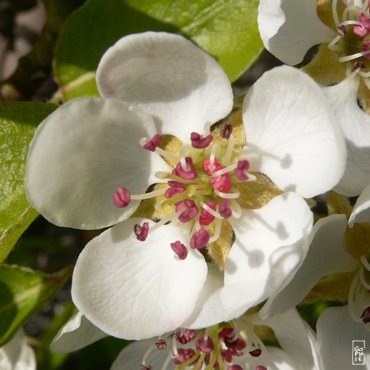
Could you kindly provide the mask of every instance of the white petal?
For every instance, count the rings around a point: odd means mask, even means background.
[[[183,325],[185,328],[196,329],[208,327],[224,321],[225,314],[221,296],[221,290],[224,284],[223,277],[223,272],[216,266],[212,264],[208,264],[208,272],[207,279],[204,285],[196,305],[196,308],[188,320]]]
[[[164,349],[160,350],[155,346],[155,340],[151,339],[140,341],[130,344],[122,350],[112,365],[111,370],[133,370],[140,369],[140,365],[141,365],[145,354],[148,350],[152,349],[145,364],[151,366],[151,368],[160,370],[167,359],[171,354],[168,349]],[[170,364],[166,368],[166,370],[170,370],[175,369],[171,358]]]
[[[321,278],[333,273],[353,271],[357,265],[356,261],[346,252],[344,241],[344,233],[346,229],[346,217],[343,215],[332,215],[321,219],[315,224],[308,242],[310,244],[307,255],[299,268],[297,272],[277,294],[271,296],[263,307],[260,312],[261,316],[264,317],[271,315],[281,314],[288,309],[297,305],[309,292],[312,288]]]
[[[101,95],[107,97],[117,97],[138,106],[144,111],[152,115],[160,123],[158,128],[164,133],[175,135],[184,142],[190,142],[190,132],[202,132],[205,124],[209,122],[213,123],[223,118],[231,111],[233,98],[230,82],[222,69],[215,60],[182,36],[165,33],[146,32],[127,36],[121,39],[105,53],[97,69],[97,82]]]
[[[353,208],[352,213],[349,219],[348,224],[351,228],[356,222],[359,223],[370,223],[370,185],[368,185],[362,192],[358,199],[357,200]]]
[[[295,309],[290,309],[290,310],[281,315],[277,315],[267,319],[262,320],[255,317],[254,323],[271,327],[282,348],[287,355],[292,358],[295,365],[295,370],[306,370],[317,369],[319,359],[317,358],[317,354],[315,353],[316,339],[314,332],[302,318],[299,315]]]
[[[359,370],[370,369],[370,333],[362,323],[358,323],[352,320],[348,310],[348,306],[329,308],[322,313],[317,323],[317,329],[318,349],[324,366],[324,370],[342,370],[357,369]],[[364,352],[366,356],[365,365],[352,365],[352,340],[365,340],[365,348]]]
[[[370,116],[359,107],[357,101],[357,95],[359,83],[359,78],[352,76],[344,80],[336,85],[324,88],[326,94],[333,110],[336,114],[336,121],[341,128],[346,141],[347,151],[347,166],[343,177],[335,190],[340,193],[347,196],[354,196],[359,195],[364,188],[370,183],[370,144],[369,140],[370,134]]]
[[[75,351],[95,342],[107,336],[107,335],[98,328],[93,325],[85,316],[78,312],[63,326],[51,343],[50,347],[53,352],[60,353],[65,353]]]
[[[249,148],[257,158],[251,157],[253,168],[269,176],[276,185],[287,191],[295,191],[304,197],[311,197],[329,190],[338,183],[343,174],[346,162],[346,154],[344,140],[340,130],[334,123],[334,117],[329,107],[328,101],[318,85],[307,75],[293,67],[283,66],[274,69],[264,74],[249,91],[244,101],[243,108],[243,120],[245,125]]]
[[[284,282],[296,271],[307,252],[308,244],[306,240],[310,233],[313,222],[313,215],[304,200],[294,193],[287,193],[273,199],[265,206],[257,210],[243,212],[243,217],[232,225],[236,236],[235,241],[228,256],[225,267],[225,287],[222,293],[226,315],[225,320],[229,320],[239,316],[247,309],[259,303],[280,289]]]
[[[28,346],[26,342],[26,338],[22,330],[19,330],[10,341],[0,348],[0,366],[1,370],[36,370],[36,361],[34,352],[32,348]]]
[[[138,201],[132,201],[125,209],[116,207],[113,202],[113,195],[119,186],[124,186],[135,193],[143,193],[154,180],[153,173],[158,170],[158,160],[153,153],[143,149],[138,142],[143,137],[152,137],[155,133],[155,127],[150,117],[130,109],[126,103],[115,99],[77,99],[63,105],[43,121],[39,127],[31,144],[28,157],[26,176],[26,184],[27,196],[32,206],[51,222],[61,226],[89,229],[106,227],[126,218],[134,212],[138,205]]]
[[[129,219],[123,223],[116,225],[88,243],[78,258],[73,276],[72,291],[73,301],[82,313],[95,325],[110,335],[127,339],[142,339],[156,336],[175,329],[180,326],[192,313],[207,276],[207,267],[204,259],[198,251],[190,250],[186,260],[178,260],[169,244],[178,240],[186,244],[187,240],[182,240],[181,228],[170,224],[152,232],[144,242],[140,242],[134,237],[133,228],[136,223],[141,223],[143,219]],[[153,222],[145,220],[152,226]]]
[[[258,11],[258,24],[261,37],[266,48],[279,59],[287,64],[294,65],[302,61],[309,48],[317,44],[330,42],[336,35],[332,30],[322,23],[316,12],[316,0],[301,0],[297,1],[285,0],[260,0]]]

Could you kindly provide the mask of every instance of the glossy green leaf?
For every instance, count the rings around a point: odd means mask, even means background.
[[[0,106],[0,163],[1,167],[0,188],[0,263],[6,258],[13,246],[20,236],[29,225],[37,217],[37,212],[30,207],[25,197],[24,182],[25,166],[29,143],[31,140],[38,124],[55,109],[55,105],[39,103],[2,103]]]
[[[80,95],[97,95],[93,74],[103,53],[120,38],[125,35],[149,30],[179,33],[191,39],[202,48],[217,59],[232,81],[238,77],[248,68],[258,55],[262,48],[256,24],[258,0],[200,0],[196,1],[180,0],[90,0],[69,18],[59,39],[57,49],[55,64],[55,71],[65,97],[69,99]]]
[[[22,324],[26,318],[37,310],[56,293],[56,292],[67,280],[71,276],[72,268],[65,269],[53,275],[49,275],[27,269],[23,267],[8,265],[0,265],[0,346],[8,341]]]

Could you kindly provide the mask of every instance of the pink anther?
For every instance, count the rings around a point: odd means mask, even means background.
[[[185,245],[179,241],[177,241],[175,242],[170,244],[171,247],[180,260],[184,260],[187,257],[188,251]]]
[[[210,224],[214,221],[215,218],[216,217],[211,214],[205,209],[202,209],[199,219],[199,221],[200,225],[205,226],[206,226]],[[216,210],[217,206],[217,204],[215,201],[209,200],[211,201],[206,201],[207,206],[214,210]]]
[[[249,171],[250,165],[248,160],[241,160],[237,162],[237,167],[234,171],[235,174],[237,178],[241,181],[245,181],[249,179],[249,178],[247,174],[248,169]]]
[[[353,27],[353,31],[356,35],[360,37],[364,37],[368,35],[370,32],[370,19],[366,14],[362,13],[359,18],[361,25],[354,25]]]
[[[253,350],[248,353],[253,357],[259,357],[261,355],[262,351],[260,348],[257,348]]]
[[[230,190],[232,186],[232,181],[231,183],[230,175],[227,173],[217,177],[211,177],[210,182],[213,188],[219,191],[224,193],[228,193]]]
[[[221,137],[225,139],[229,139],[233,131],[233,127],[230,123],[226,123],[222,129],[221,130],[221,134],[220,132]]]
[[[366,324],[370,322],[370,306],[368,306],[362,313],[361,317],[362,321]]]
[[[230,207],[231,201],[228,199],[224,199],[226,200],[223,200],[219,207],[219,212],[221,216],[225,218],[229,218],[232,214],[232,211]]]
[[[165,339],[162,338],[158,339],[155,343],[156,347],[160,350],[166,349],[167,347],[167,343]]]
[[[118,189],[114,194],[113,199],[114,205],[120,208],[124,208],[130,203],[131,199],[131,195],[130,191],[126,188],[122,186],[118,188]]]
[[[211,135],[209,135],[203,138],[200,134],[196,132],[192,132],[191,135],[191,142],[193,147],[199,149],[208,147],[211,142],[212,142],[213,138],[213,136]]]
[[[153,138],[152,138],[144,145],[143,146],[144,149],[154,152],[156,149],[161,143],[161,135],[157,135],[153,136]]]
[[[365,68],[365,64],[363,62],[359,61],[357,61],[353,66],[351,69],[352,72],[354,72],[358,70],[359,69],[363,69]]]
[[[209,353],[213,351],[214,347],[213,341],[212,340],[208,335],[204,334],[197,340],[195,344],[197,348],[199,348],[202,352],[207,353]]]
[[[256,370],[268,370],[267,367],[266,367],[262,365],[258,365],[257,367],[256,365]]]
[[[198,213],[198,209],[194,201],[189,199],[186,199],[175,203],[176,209],[176,213],[177,211],[179,221],[185,223],[191,220],[196,217]]]
[[[215,158],[212,163],[211,159],[206,159],[205,161],[204,159],[202,166],[205,172],[210,176],[215,172],[223,168],[223,167]]]
[[[165,193],[165,197],[168,198],[170,198],[176,195],[181,193],[185,190],[186,186],[187,185],[176,181],[169,181],[168,183],[169,187],[166,191]]]
[[[196,178],[197,177],[197,173],[195,168],[191,157],[186,157],[185,160],[187,168],[186,170],[183,168],[181,163],[178,163],[175,168],[172,172],[175,175],[180,177],[184,179],[191,180]]]
[[[191,359],[191,358],[195,356],[195,350],[191,348],[186,349],[182,348],[178,348],[180,349],[177,349],[177,354],[178,355],[174,356],[174,364],[176,365],[180,365]]]
[[[196,331],[192,329],[183,328],[175,330],[175,334],[176,340],[181,344],[186,344],[190,342],[194,339],[196,335]]]
[[[194,249],[201,249],[205,247],[208,243],[210,238],[210,235],[208,231],[204,229],[199,229],[201,230],[197,231],[192,235],[190,243],[190,247]]]
[[[143,225],[135,224],[134,227],[134,233],[139,241],[145,241],[148,235],[149,231],[149,224],[148,222],[144,222]]]

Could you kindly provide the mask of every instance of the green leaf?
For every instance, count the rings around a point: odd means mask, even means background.
[[[256,58],[262,49],[262,45],[258,32],[256,19],[257,13],[258,0],[200,0],[196,1],[178,0],[90,0],[68,19],[58,41],[55,64],[55,71],[66,100],[77,96],[98,94],[94,81],[93,74],[103,53],[121,37],[133,33],[143,32],[148,30],[173,32],[181,34],[191,39],[202,48],[217,59],[232,81],[241,75],[251,64]]]
[[[73,269],[67,268],[55,274],[49,275],[45,274],[21,267],[12,265],[0,265],[0,346],[7,342],[24,322],[26,318],[37,310],[56,293],[56,292],[68,279],[71,275]]]
[[[0,262],[4,261],[7,256],[18,239],[24,231],[37,216],[37,212],[30,207],[25,197],[24,182],[25,166],[28,147],[37,126],[41,121],[55,109],[55,105],[40,103],[2,103],[0,106],[0,163],[1,167],[0,188]]]

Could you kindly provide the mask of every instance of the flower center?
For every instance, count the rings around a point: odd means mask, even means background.
[[[370,13],[368,0],[352,0],[345,2],[345,7],[343,11],[339,13],[338,4],[338,0],[332,0],[332,12],[334,21],[337,28],[337,35],[328,45],[329,49],[336,51],[340,56],[338,60],[344,63],[348,63],[349,69],[353,72],[357,72],[363,79],[366,84],[370,89],[370,83],[369,79],[370,75]]]
[[[172,163],[172,170],[168,172],[158,172],[154,175],[167,185],[161,189],[143,194],[132,194],[126,187],[122,186],[113,195],[114,204],[118,207],[124,208],[133,200],[140,200],[156,197],[161,208],[170,206],[173,210],[172,214],[149,229],[147,223],[140,225],[135,225],[134,233],[138,240],[144,241],[151,231],[170,221],[189,225],[190,232],[189,245],[179,240],[174,240],[170,246],[179,259],[185,259],[187,255],[187,248],[202,249],[219,239],[223,221],[231,217],[239,218],[241,214],[241,208],[238,202],[240,194],[235,184],[255,179],[253,175],[248,174],[249,166],[249,160],[234,152],[235,140],[232,131],[232,127],[229,123],[221,130],[219,140],[224,141],[222,146],[215,142],[213,135],[202,136],[198,133],[193,132],[190,137],[191,145],[182,145],[181,149],[175,153],[167,151],[161,148],[161,137],[157,135],[150,139],[142,139],[140,143],[144,150],[149,150],[158,154],[169,163]]]
[[[177,329],[174,333],[163,338],[159,338],[152,347],[149,347],[142,360],[142,368],[150,368],[150,358],[153,351],[158,350],[166,350],[168,354],[165,364],[162,368],[165,369],[171,362],[175,365],[177,369],[186,369],[190,368],[201,369],[214,369],[241,370],[244,368],[234,363],[235,361],[248,363],[253,357],[253,362],[263,354],[267,354],[263,342],[256,336],[250,323],[241,329],[234,321],[229,323],[219,324],[207,329],[199,330],[195,330],[183,328]],[[261,364],[255,367],[256,370],[265,370],[268,368]],[[172,342],[172,346],[168,344]]]

